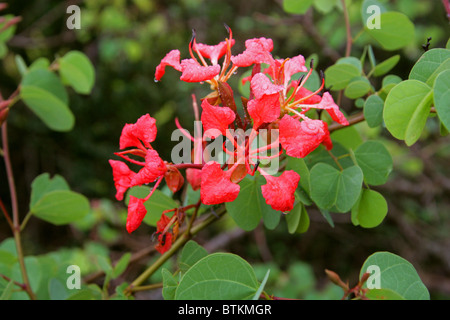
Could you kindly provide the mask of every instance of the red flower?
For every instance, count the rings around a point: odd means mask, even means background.
[[[289,115],[285,115],[279,122],[279,137],[282,147],[286,150],[286,154],[293,157],[302,158],[306,156],[315,149],[323,142],[329,151],[333,147],[329,135],[328,126],[324,121],[318,120],[304,120],[300,122]]]
[[[219,65],[205,66],[200,65],[196,60],[192,59],[186,59],[181,61],[181,68],[182,74],[180,80],[187,82],[201,82],[213,79],[217,75],[219,74],[221,69]]]
[[[131,181],[131,185],[134,186],[141,185],[153,182],[160,177],[164,175],[167,170],[167,168],[163,160],[159,156],[156,150],[152,149],[148,149],[145,158],[145,166],[133,177]]]
[[[159,234],[158,237],[158,245],[156,246],[156,250],[162,254],[169,250],[172,244],[172,234],[166,230],[167,227],[171,219],[169,218],[163,213],[160,219],[157,223],[157,228],[156,233]]]
[[[319,104],[313,107],[316,108],[321,109],[325,109],[330,115],[333,120],[343,125],[349,125],[348,121],[343,114],[339,109],[339,107],[334,101],[330,93],[326,91],[323,95],[321,100]]]
[[[111,166],[113,171],[113,177],[115,185],[116,191],[117,191],[115,196],[118,201],[123,200],[123,196],[126,191],[131,185],[131,181],[134,177],[136,173],[129,169],[129,167],[124,163],[120,161],[112,160],[108,160]]]
[[[298,89],[295,96],[295,100],[297,100],[310,96],[313,92],[303,87],[302,87]],[[323,98],[319,95],[312,95],[312,96],[306,99],[301,102],[303,104],[311,104],[311,105],[320,103],[322,99]]]
[[[127,231],[130,233],[134,231],[139,227],[143,220],[147,212],[147,211],[144,205],[144,199],[137,198],[133,196],[130,196],[130,198],[128,206],[128,212],[126,226]]]
[[[201,184],[201,202],[207,205],[217,204],[234,201],[238,196],[240,189],[239,185],[231,182],[230,180],[232,171],[223,171],[218,163],[214,161],[206,163],[202,169]]]
[[[137,147],[142,149],[141,140],[146,148],[151,148],[149,143],[155,140],[157,132],[156,124],[156,120],[147,114],[138,119],[135,124],[126,124],[123,129],[120,138],[119,144],[121,149],[129,147]]]
[[[201,106],[203,110],[201,115],[201,119],[205,132],[205,136],[212,138],[218,137],[219,133],[226,137],[226,130],[230,124],[234,121],[236,116],[234,112],[230,108],[226,107],[214,106],[209,103],[206,98],[202,102]]]
[[[241,67],[247,67],[253,64],[257,64],[266,63],[270,64],[273,60],[272,56],[270,53],[273,49],[273,43],[272,39],[267,39],[262,37],[257,39],[250,39],[245,41],[245,46],[246,48],[244,52],[236,56],[232,56],[231,60],[234,66]]]
[[[261,73],[254,75],[251,81],[251,88],[255,98],[248,102],[247,107],[249,114],[253,120],[253,126],[256,130],[261,124],[273,122],[280,117],[280,96],[279,92],[283,90],[283,86],[273,84],[268,77]]]
[[[300,177],[295,171],[289,170],[283,172],[281,176],[277,177],[268,175],[263,176],[266,178],[267,184],[261,186],[262,194],[265,199],[267,204],[271,206],[275,210],[286,212],[291,211],[294,205],[295,200],[295,196],[294,194],[300,179]]]
[[[165,73],[165,68],[166,66],[170,66],[179,71],[181,71],[180,56],[180,51],[178,50],[171,50],[161,61],[159,65],[157,66],[155,74],[155,81],[159,81]]]
[[[216,65],[221,57],[226,54],[228,47],[227,41],[223,41],[216,45],[208,45],[194,42],[193,47],[194,50],[199,52],[204,58],[206,58],[210,59],[211,63],[214,65]],[[234,39],[231,39],[230,43],[230,47],[234,45],[235,41]]]

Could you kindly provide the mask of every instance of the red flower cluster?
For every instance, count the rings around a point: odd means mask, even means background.
[[[246,40],[244,52],[233,56],[230,51],[235,42],[229,29],[229,38],[214,46],[197,43],[194,35],[189,45],[190,59],[180,60],[180,50],[172,50],[162,59],[155,72],[155,80],[159,80],[164,76],[166,67],[170,66],[181,73],[180,79],[187,82],[207,82],[213,91],[201,101],[201,120],[205,134],[200,139],[191,137],[187,130],[181,128],[177,120],[177,124],[190,139],[204,148],[207,140],[214,139],[220,136],[226,137],[234,146],[234,151],[224,150],[235,162],[231,164],[223,164],[205,159],[199,154],[194,155],[197,165],[183,167],[186,171],[186,178],[194,190],[200,189],[201,203],[211,205],[234,201],[240,192],[239,182],[248,174],[254,175],[257,170],[265,177],[267,182],[261,189],[262,194],[266,201],[273,209],[285,212],[292,210],[295,200],[294,193],[301,177],[294,171],[285,171],[279,176],[270,176],[260,164],[260,159],[278,158],[283,150],[289,156],[303,158],[322,144],[328,149],[332,148],[327,122],[310,118],[305,114],[311,109],[326,110],[333,120],[347,126],[348,122],[328,92],[320,93],[323,89],[324,79],[321,87],[314,93],[303,87],[313,70],[305,66],[305,58],[301,55],[286,59],[276,59],[272,57],[273,43],[271,39],[262,38]],[[137,172],[130,170],[126,164],[120,161],[110,160],[117,192],[115,197],[121,201],[127,189],[133,186],[156,182],[152,190],[145,199],[130,197],[128,209],[127,229],[130,233],[138,227],[146,213],[144,204],[165,176],[170,189],[175,192],[183,185],[184,180],[176,164],[164,162],[150,144],[156,137],[155,119],[146,114],[134,124],[125,124],[120,139],[120,149],[133,148],[116,154],[130,162],[143,167]],[[226,82],[240,68],[253,66],[252,75],[244,80],[250,82],[250,98],[241,98],[244,109],[243,116],[238,113],[232,90]],[[176,219],[169,220],[164,214],[158,223],[159,247],[160,252],[167,251],[173,238],[166,231]],[[279,137],[262,148],[254,148],[252,144],[262,128],[279,129]],[[248,126],[252,132],[240,143],[228,130],[238,128],[246,130]],[[299,80],[293,80],[292,76],[300,71],[306,74]],[[137,161],[128,157],[128,154],[142,157],[145,161]],[[261,154],[267,151],[274,151],[270,157]],[[268,66],[262,71],[262,63]],[[281,144],[281,152],[276,152]],[[223,64],[218,63],[223,57]]]

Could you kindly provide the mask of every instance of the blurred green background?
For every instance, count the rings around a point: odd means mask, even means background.
[[[133,0],[37,1],[17,0],[8,2],[9,6],[4,12],[23,17],[0,64],[0,90],[4,98],[12,93],[20,81],[14,55],[20,55],[28,65],[41,56],[52,60],[70,50],[81,50],[88,56],[96,68],[96,83],[92,94],[83,97],[70,91],[70,107],[77,118],[74,130],[67,133],[52,132],[21,103],[13,108],[8,121],[10,145],[21,211],[27,213],[31,181],[42,172],[63,175],[74,190],[82,193],[97,203],[105,216],[115,212],[123,217],[124,205],[114,200],[115,190],[108,161],[118,149],[119,137],[124,124],[134,122],[143,114],[148,113],[157,119],[158,135],[153,147],[167,160],[174,142],[169,141],[176,116],[188,130],[194,128],[190,94],[195,93],[198,98],[208,93],[208,87],[179,81],[179,73],[169,68],[161,82],[154,83],[154,70],[166,53],[173,49],[180,49],[182,57],[188,57],[188,45],[192,28],[196,30],[198,42],[213,44],[223,40],[227,35],[224,23],[231,27],[236,43],[233,54],[241,53],[246,39],[260,37],[272,38],[274,42],[274,55],[285,58],[301,54],[306,58],[315,53],[319,69],[324,70],[345,54],[345,25],[338,1],[316,1],[315,6],[303,15],[290,15],[283,10],[282,1],[256,0],[241,1],[195,0],[164,1]],[[450,298],[450,209],[449,138],[441,136],[435,122],[430,120],[421,140],[410,148],[390,137],[385,130],[372,131],[363,124],[357,126],[364,138],[383,139],[394,157],[394,170],[388,183],[377,188],[389,200],[389,213],[383,224],[372,230],[352,226],[349,215],[334,215],[335,226],[331,227],[319,213],[310,208],[311,225],[307,234],[289,235],[283,222],[276,230],[268,232],[259,228],[251,233],[237,233],[220,224],[198,238],[199,243],[207,245],[221,232],[228,236],[218,248],[236,253],[254,263],[262,264],[273,263],[285,277],[304,278],[308,288],[326,283],[324,269],[332,269],[352,283],[356,283],[360,268],[366,257],[378,250],[394,252],[413,263],[435,299]],[[105,235],[99,227],[80,233],[67,227],[54,227],[34,219],[23,238],[26,252],[37,254],[65,246],[79,245],[88,239],[101,242],[118,252],[138,249],[149,243],[150,228],[141,228],[133,240],[111,225]],[[411,68],[424,51],[421,46],[431,36],[431,47],[445,47],[449,36],[449,23],[440,0],[382,1],[392,9],[405,13],[414,23],[416,28],[415,42],[397,53],[401,55],[401,62],[390,72],[406,79]],[[73,31],[66,28],[66,9],[71,3],[81,7],[81,29]],[[354,36],[362,28],[360,0],[347,1]],[[369,39],[363,34],[353,46],[352,55],[358,58]],[[4,170],[0,169],[0,195],[2,199],[9,199]],[[349,115],[357,109],[352,100],[343,99],[341,106]],[[374,45],[375,55],[380,62],[393,55]],[[0,230],[0,241],[11,235],[2,216]],[[299,290],[285,288],[285,294],[303,295]],[[271,284],[282,295],[283,283]],[[233,235],[245,241],[234,241]],[[238,76],[232,84],[237,85]]]

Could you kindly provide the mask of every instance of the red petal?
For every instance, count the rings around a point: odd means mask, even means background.
[[[286,150],[286,154],[293,157],[303,158],[318,147],[323,142],[327,143],[327,149],[330,145],[329,134],[326,123],[320,120],[306,120],[299,122],[289,115],[285,115],[279,122],[279,137],[282,147]]]
[[[206,163],[202,170],[201,187],[201,202],[207,205],[217,204],[234,201],[237,197],[239,193],[240,188],[238,184],[232,183],[230,180],[230,174],[222,170],[220,164],[214,161]]]
[[[120,161],[112,160],[108,160],[113,170],[113,177],[115,185],[116,191],[117,191],[115,196],[118,201],[123,200],[123,196],[126,191],[131,185],[131,181],[136,174],[136,173],[130,170],[128,166],[124,163]]]
[[[298,55],[298,56],[291,58],[287,61],[285,62],[284,67],[284,85],[287,85],[292,76],[296,73],[301,72],[307,72],[308,70],[305,65],[305,60],[303,56],[302,55]]]
[[[253,120],[253,128],[258,128],[261,124],[265,123],[269,123],[274,121],[279,118],[280,114],[280,108],[279,93],[270,95],[266,95],[259,99],[253,99],[248,101],[247,108],[249,114]]]
[[[347,125],[349,124],[347,120],[343,114],[340,110],[339,107],[334,101],[330,93],[329,92],[325,92],[322,97],[321,101],[320,102],[317,106],[314,106],[315,108],[324,109],[329,113],[333,120],[343,125]]]
[[[201,186],[201,180],[202,170],[200,169],[189,168],[187,169],[186,170],[186,178],[194,191],[199,189]]]
[[[172,242],[172,234],[168,232],[164,234],[160,234],[158,237],[158,245],[154,248],[161,254],[163,254],[171,248]]]
[[[201,103],[202,110],[201,119],[205,133],[207,137],[213,138],[217,137],[219,132],[224,136],[226,136],[226,130],[230,124],[234,121],[236,116],[234,112],[230,108],[226,107],[213,106],[205,99]]]
[[[166,227],[170,221],[170,218],[168,217],[163,213],[161,216],[161,218],[157,221],[157,225],[156,226],[157,228],[156,233],[164,231]]]
[[[219,65],[205,66],[200,65],[198,62],[193,59],[186,59],[181,61],[182,74],[180,78],[182,81],[189,82],[200,82],[210,80],[220,73],[220,69],[221,69]]]
[[[288,171],[284,171],[281,176],[277,177],[268,175],[263,176],[267,179],[267,184],[261,186],[262,194],[268,204],[275,210],[286,212],[292,210],[295,201],[295,197],[294,193],[299,183],[300,177],[295,171],[290,170]]]
[[[255,74],[251,80],[251,88],[255,98],[259,99],[265,95],[271,95],[279,92],[283,90],[285,88],[282,86],[273,84],[269,78],[262,73],[257,73],[259,74]]]
[[[181,71],[180,57],[180,51],[178,50],[172,50],[162,59],[160,64],[156,67],[155,76],[155,80],[158,81],[162,78],[165,73],[165,67],[167,66],[171,66],[176,69],[176,70]]]
[[[150,146],[150,142],[153,142],[156,138],[157,133],[156,120],[147,114],[140,117],[135,124],[126,124],[123,129],[120,138],[119,144],[121,149],[129,147],[141,147],[141,140],[148,149]]]
[[[194,43],[193,49],[198,50],[203,57],[210,59],[213,65],[217,64],[218,60],[226,53],[227,49],[227,41],[223,41],[216,45],[208,45],[200,43]],[[231,41],[230,47],[234,45],[235,41],[233,38]]]
[[[128,206],[128,214],[127,218],[126,227],[127,231],[130,233],[134,231],[139,227],[147,212],[147,211],[144,205],[144,199],[137,198],[133,196],[130,196],[130,198]]]
[[[131,182],[133,186],[146,184],[154,181],[163,175],[164,175],[167,170],[167,168],[165,164],[158,154],[156,150],[152,149],[148,149],[145,159],[145,167],[140,170],[133,178]]]
[[[246,50],[242,53],[236,56],[232,56],[231,60],[235,66],[240,67],[247,67],[253,64],[258,63],[268,63],[270,64],[273,60],[272,56],[270,53],[273,49],[273,43],[272,39],[261,38],[255,39],[250,39],[245,41]]]

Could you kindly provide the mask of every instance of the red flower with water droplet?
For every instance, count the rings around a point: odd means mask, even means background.
[[[271,206],[275,210],[286,212],[291,211],[294,205],[295,199],[295,191],[299,183],[300,177],[295,171],[289,170],[284,172],[278,177],[267,175],[263,175],[266,179],[267,183],[261,186],[262,194],[265,199],[267,204]]]
[[[272,39],[267,39],[262,37],[260,38],[249,39],[245,41],[245,46],[246,48],[244,52],[236,56],[232,56],[231,60],[234,66],[241,67],[247,67],[253,64],[257,64],[266,63],[270,64],[273,60],[273,58],[270,52],[273,50],[273,43]]]
[[[179,71],[183,71],[182,70],[180,62],[180,51],[175,49],[166,54],[166,56],[162,59],[160,63],[157,67],[155,73],[155,80],[158,81],[162,78],[165,73],[165,68],[166,66],[170,66]]]
[[[240,190],[240,186],[230,181],[231,177],[232,171],[223,171],[219,163],[212,161],[207,163],[206,163],[202,169],[201,184],[201,199],[202,203],[208,205],[217,204],[234,201],[237,197]]]
[[[216,65],[221,57],[226,54],[228,47],[228,43],[227,41],[223,41],[216,45],[210,45],[199,43],[198,43],[194,41],[193,47],[194,51],[198,51],[204,58],[210,59],[211,63],[214,65]],[[235,41],[236,40],[232,39],[229,41],[230,47],[234,45]]]
[[[152,149],[148,149],[145,158],[145,166],[135,175],[131,181],[131,184],[134,186],[147,184],[153,182],[165,174],[167,170],[167,168],[163,160],[159,156],[156,150]]]
[[[343,125],[349,125],[348,121],[340,110],[339,107],[334,101],[330,93],[326,91],[323,95],[321,100],[319,104],[313,107],[320,109],[325,109],[330,115],[333,120]]]
[[[143,220],[147,212],[147,211],[144,205],[144,199],[137,198],[133,196],[130,196],[130,198],[128,206],[128,212],[126,226],[127,231],[130,233],[134,231],[139,227]]]
[[[285,115],[279,122],[279,139],[282,146],[286,151],[286,154],[293,157],[303,158],[318,147],[323,142],[328,149],[332,149],[332,145],[327,125],[324,121],[307,119],[308,120],[299,121],[288,115]]]
[[[283,90],[283,86],[273,84],[268,77],[261,73],[257,73],[251,80],[251,88],[255,98],[249,101],[248,102],[247,107],[249,114],[253,120],[253,126],[256,130],[261,124],[273,122],[278,119],[280,115],[280,96],[279,92]]]
[[[142,144],[147,148],[151,148],[150,143],[154,141],[157,135],[156,120],[148,114],[142,116],[133,124],[126,124],[123,129],[121,134],[119,143],[120,149],[124,149],[128,147],[137,147],[143,149]]]
[[[226,137],[226,131],[231,123],[235,120],[236,116],[234,112],[230,108],[226,107],[214,106],[209,103],[207,99],[204,99],[201,104],[202,110],[201,119],[205,134],[206,137],[215,138],[220,134]]]

